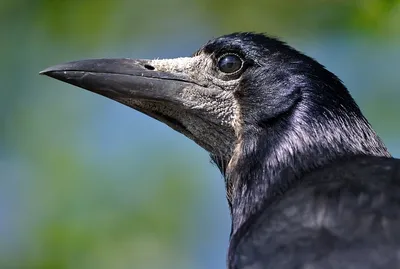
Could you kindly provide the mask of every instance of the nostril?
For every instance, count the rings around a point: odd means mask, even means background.
[[[151,66],[153,65],[145,64],[144,67],[149,70],[155,70],[155,67]]]

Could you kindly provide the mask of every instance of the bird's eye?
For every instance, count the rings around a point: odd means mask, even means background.
[[[218,61],[218,67],[220,71],[224,73],[231,74],[236,72],[242,68],[243,64],[243,63],[242,59],[238,56],[234,54],[229,54],[222,56]]]

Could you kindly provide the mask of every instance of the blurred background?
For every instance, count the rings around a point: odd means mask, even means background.
[[[317,0],[259,1],[175,0],[146,1],[110,0],[1,0],[0,6],[0,269],[49,268],[55,269],[82,268],[145,269],[224,268],[230,228],[229,212],[225,197],[223,179],[209,161],[207,153],[192,142],[164,125],[120,104],[64,83],[38,75],[39,71],[51,65],[78,59],[106,57],[161,58],[188,56],[210,38],[236,31],[256,31],[278,36],[319,61],[343,80],[375,129],[385,142],[394,156],[400,157],[400,0]]]

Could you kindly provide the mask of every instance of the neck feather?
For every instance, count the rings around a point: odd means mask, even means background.
[[[233,235],[242,226],[251,215],[259,211],[264,201],[269,198],[282,194],[301,178],[306,173],[333,162],[359,155],[390,156],[386,148],[357,107],[351,110],[340,108],[333,112],[326,110],[322,110],[317,113],[310,114],[310,106],[299,103],[285,120],[276,122],[272,126],[250,130],[241,134],[229,165],[223,172],[227,183],[227,195],[231,210]]]

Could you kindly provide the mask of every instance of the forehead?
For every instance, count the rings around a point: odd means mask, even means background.
[[[217,55],[225,52],[230,51],[240,52],[244,50],[246,43],[248,43],[247,46],[251,45],[250,44],[244,40],[241,39],[241,38],[230,35],[228,36],[224,36],[213,39],[208,42],[201,48],[196,52],[196,56],[202,53],[207,54],[215,54]]]
[[[243,55],[244,56],[256,56],[258,57],[262,54],[266,54],[273,53],[280,50],[285,48],[286,46],[284,43],[274,38],[268,37],[262,34],[246,33],[236,33],[228,35],[222,36],[211,40],[207,43],[194,54],[198,55],[202,53],[209,54],[214,54],[218,55],[227,52],[235,52]]]

